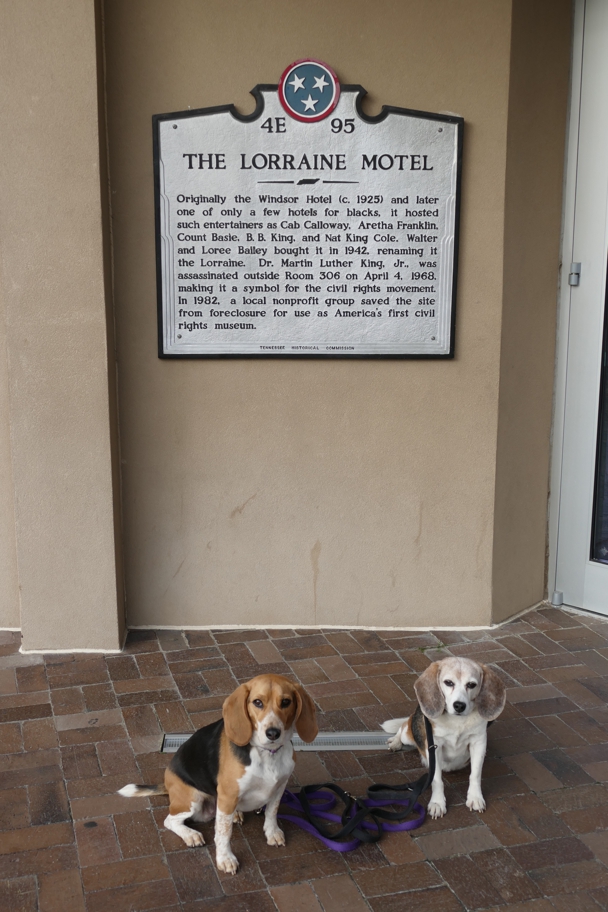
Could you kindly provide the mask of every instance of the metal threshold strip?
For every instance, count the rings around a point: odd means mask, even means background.
[[[364,731],[358,732],[344,731],[342,732],[320,732],[314,741],[310,743],[303,742],[297,734],[293,736],[292,743],[296,751],[341,751],[387,749],[387,735],[383,732],[374,732]],[[162,752],[171,753],[175,752],[192,734],[164,734],[161,750]]]

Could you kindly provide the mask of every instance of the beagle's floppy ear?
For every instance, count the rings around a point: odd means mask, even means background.
[[[445,710],[445,701],[444,696],[439,685],[439,662],[433,662],[416,681],[414,685],[417,698],[423,713],[430,719],[438,718]]]
[[[504,708],[506,700],[506,689],[503,682],[495,671],[485,664],[481,664],[483,675],[481,687],[475,701],[475,704],[481,716],[484,720],[491,721],[497,718]]]
[[[250,742],[253,732],[253,726],[247,711],[247,703],[250,691],[249,685],[245,683],[237,688],[224,702],[222,711],[227,738],[239,746],[244,746]]]
[[[294,692],[297,706],[296,713],[295,722],[297,733],[304,742],[309,743],[315,739],[318,733],[318,727],[316,719],[316,709],[313,701],[304,689],[299,685],[294,685]]]

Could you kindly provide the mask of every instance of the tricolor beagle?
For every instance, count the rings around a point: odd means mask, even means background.
[[[390,750],[399,750],[405,745],[418,748],[424,765],[428,767],[428,752],[423,713],[431,722],[435,746],[436,768],[433,780],[431,797],[427,809],[431,817],[438,818],[447,813],[442,772],[463,769],[470,761],[471,769],[466,805],[469,809],[483,812],[486,806],[481,789],[481,773],[487,745],[487,724],[499,716],[505,706],[506,692],[504,684],[495,672],[487,666],[465,658],[450,657],[431,664],[414,684],[419,704],[411,717],[383,722],[382,727],[386,732],[397,734],[387,742]]]
[[[223,703],[223,718],[198,730],[177,751],[165,773],[164,787],[128,785],[118,791],[125,797],[169,794],[170,808],[164,824],[191,846],[204,845],[203,835],[186,824],[187,819],[206,822],[214,818],[217,868],[227,873],[236,873],[238,862],[231,849],[230,842],[234,819],[242,822],[242,813],[265,807],[264,832],[269,845],[283,846],[286,839],[277,822],[277,813],[283,791],[294,768],[292,737],[295,728],[303,741],[312,742],[318,733],[314,703],[302,687],[279,675],[268,674],[256,677],[237,688]]]

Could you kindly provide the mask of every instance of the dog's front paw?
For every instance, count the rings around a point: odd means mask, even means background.
[[[225,853],[216,857],[216,861],[218,869],[223,872],[229,874],[235,874],[238,868],[239,864],[234,854],[230,852],[231,853]]]
[[[472,811],[477,811],[481,813],[486,809],[486,804],[484,799],[481,793],[472,793],[467,796],[466,806]]]
[[[239,811],[235,811],[234,813],[233,822],[237,824],[242,825],[244,821],[244,816],[243,812]]]
[[[390,751],[397,751],[401,750],[403,746],[402,744],[400,732],[398,732],[395,736],[391,738],[387,741],[387,745]]]
[[[441,800],[431,800],[428,805],[427,810],[429,814],[433,819],[437,819],[444,816],[447,810],[446,805],[445,799]]]
[[[277,827],[271,830],[264,831],[266,836],[268,846],[285,846],[285,836],[283,831],[277,826]]]
[[[190,828],[184,827],[189,831],[182,834],[180,833],[184,842],[190,847],[201,846],[205,844],[205,841],[202,834],[198,831]]]

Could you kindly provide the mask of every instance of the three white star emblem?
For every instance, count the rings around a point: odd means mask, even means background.
[[[316,60],[300,60],[290,66],[284,71],[279,84],[279,98],[282,105],[289,115],[302,122],[315,122],[326,117],[336,108],[340,95],[340,86],[336,76],[328,66]]]
[[[308,99],[302,99],[304,106],[304,111],[310,110],[315,111],[315,105],[318,104],[319,99],[313,99],[309,93]]]

